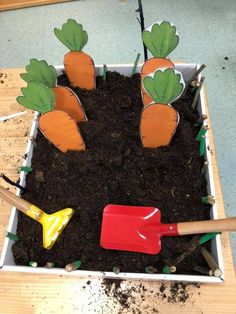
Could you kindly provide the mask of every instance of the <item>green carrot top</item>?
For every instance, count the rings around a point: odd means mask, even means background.
[[[31,82],[43,83],[47,86],[52,88],[56,86],[57,80],[57,74],[55,69],[52,65],[48,65],[48,63],[44,60],[38,61],[40,60],[35,59],[31,59],[29,65],[26,66],[26,73],[21,73],[20,75],[23,80],[28,83]]]
[[[142,36],[143,41],[145,45],[152,54],[154,57],[165,58],[173,51],[178,44],[179,40],[179,37],[177,33],[176,27],[171,23],[166,21],[161,21],[163,22],[156,22],[153,24],[148,28],[143,31]]]
[[[180,97],[184,90],[185,84],[182,75],[179,71],[173,69],[167,68],[163,68],[157,70],[144,78],[143,81],[143,85],[145,89],[155,102],[156,103],[169,104]]]
[[[78,23],[73,19],[68,19],[67,22],[62,25],[62,29],[61,30],[56,28],[55,27],[54,32],[56,36],[69,50],[74,51],[82,51],[83,48],[86,44],[88,40],[88,35],[86,31],[84,30],[82,25]]]
[[[52,89],[41,83],[31,82],[29,82],[27,87],[21,89],[23,96],[18,96],[16,100],[20,104],[25,107],[33,110],[38,111],[41,113],[45,113],[53,110],[55,99],[54,93]]]

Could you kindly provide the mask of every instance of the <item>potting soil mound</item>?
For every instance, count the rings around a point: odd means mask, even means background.
[[[75,90],[81,101],[89,120],[78,125],[86,145],[86,151],[62,153],[47,141],[40,132],[37,137],[32,162],[33,172],[27,175],[26,192],[23,197],[49,213],[68,207],[74,208],[75,214],[51,250],[42,249],[42,232],[40,224],[20,213],[17,231],[20,240],[14,243],[13,249],[16,265],[28,265],[29,261],[37,261],[39,266],[43,266],[48,262],[54,262],[57,267],[63,267],[67,264],[76,260],[81,260],[81,269],[89,270],[112,271],[113,267],[119,267],[121,272],[145,272],[145,267],[152,266],[160,273],[167,259],[172,259],[184,251],[192,236],[162,238],[162,249],[159,255],[152,255],[103,249],[99,244],[103,209],[108,204],[151,206],[161,209],[163,223],[209,219],[209,206],[202,204],[201,198],[206,195],[206,181],[201,172],[204,159],[199,156],[199,144],[195,139],[200,127],[199,114],[191,109],[193,95],[189,92],[173,105],[180,114],[180,122],[170,146],[154,149],[143,149],[139,133],[140,115],[143,107],[140,92],[140,83],[139,74],[129,78],[116,73],[108,72],[106,83],[101,77],[97,77],[97,89],[92,91]],[[193,265],[205,265],[198,247],[191,256],[178,265],[176,273],[187,274],[194,274]],[[58,84],[71,87],[66,76],[64,75],[59,78]]]

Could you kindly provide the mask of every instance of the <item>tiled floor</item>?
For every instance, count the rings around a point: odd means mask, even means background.
[[[236,0],[198,0],[181,0],[177,1],[169,0],[164,1],[158,0],[143,0],[146,27],[157,20],[168,20],[173,22],[177,27],[180,37],[180,44],[171,55],[172,59],[203,63],[208,67],[203,71],[206,77],[207,89],[215,139],[222,186],[226,210],[229,216],[236,215],[236,89]],[[135,11],[137,4],[136,0],[82,0],[65,3],[17,10],[0,13],[0,67],[21,67],[26,65],[30,58],[46,59],[50,64],[63,64],[63,55],[66,49],[54,36],[53,28],[58,27],[70,17],[74,18],[83,24],[89,35],[89,42],[85,49],[94,59],[97,64],[106,63],[132,63],[138,52],[142,52],[142,47],[139,24],[136,19],[137,15]],[[236,233],[230,233],[234,250],[234,255],[236,263]]]

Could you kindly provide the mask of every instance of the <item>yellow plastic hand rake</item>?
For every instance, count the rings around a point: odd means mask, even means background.
[[[45,213],[41,209],[37,207],[17,196],[11,192],[0,186],[0,197],[6,201],[10,204],[14,206],[28,216],[37,221],[41,223],[43,228],[43,246],[47,249],[51,249],[58,237],[66,226],[71,218],[74,212],[72,208],[67,208],[50,215]]]

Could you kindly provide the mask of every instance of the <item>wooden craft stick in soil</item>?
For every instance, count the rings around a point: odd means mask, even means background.
[[[179,39],[176,28],[172,23],[165,21],[157,22],[153,24],[149,27],[143,31],[142,36],[143,42],[145,46],[146,46],[153,56],[153,58],[151,58],[144,63],[141,70],[141,81],[142,83],[144,78],[145,77],[160,68],[174,68],[174,64],[170,60],[166,58],[175,48],[178,45]],[[141,82],[141,92],[143,100],[145,106],[151,103],[153,100],[149,94],[147,94]]]
[[[140,134],[143,146],[149,148],[156,148],[162,146],[169,145],[179,123],[179,113],[169,104],[181,96],[185,86],[181,73],[173,69],[168,69],[160,69],[144,78],[143,83],[146,92],[151,96],[154,101],[155,102],[143,108],[141,116],[140,130]]]
[[[170,266],[175,267],[175,271],[173,271],[173,268],[171,272],[175,272],[178,265],[179,264],[195,251],[198,246],[199,248],[199,245],[202,245],[208,241],[214,238],[220,232],[211,232],[213,233],[208,233],[200,237],[199,235],[194,236],[187,245],[183,248],[183,252],[175,258],[170,260],[165,260],[166,264],[167,263],[166,267]]]
[[[53,30],[56,36],[70,51],[64,57],[64,64],[66,73],[69,79],[72,86],[84,89],[91,90],[95,88],[96,86],[95,68],[93,60],[90,56],[82,51],[88,40],[88,35],[81,24],[77,23],[74,19],[68,19],[66,23],[63,24],[61,30],[56,28]]]
[[[202,64],[198,70],[194,73],[186,83],[186,88],[187,88],[189,84],[190,84],[197,79],[198,76],[203,70],[206,66],[205,64]]]
[[[206,77],[201,77],[201,79],[198,87],[195,93],[193,101],[191,107],[194,111],[195,110],[199,97],[201,91],[205,78]]]
[[[214,276],[217,277],[218,277],[222,276],[222,272],[219,267],[215,260],[208,250],[204,247],[201,248],[201,253],[208,265],[212,271]]]
[[[76,150],[78,151],[85,150],[85,145],[82,137],[77,126],[75,121],[66,112],[62,111],[54,110],[55,96],[51,88],[49,88],[43,84],[31,82],[29,82],[27,88],[23,88],[21,89],[23,96],[17,97],[17,101],[22,105],[33,110],[43,113],[39,118],[39,127],[44,136],[51,142],[59,149],[64,153],[70,150]]]
[[[15,195],[15,194],[0,186],[0,198],[1,198],[10,204],[14,206],[19,210],[28,216],[41,224],[43,228],[43,247],[50,250],[64,229],[67,225],[73,214],[73,209],[69,208],[64,209],[53,214],[49,215],[44,212],[39,208],[25,200]]]
[[[208,161],[204,161],[204,163],[201,170],[201,174],[204,175],[207,170],[208,166],[209,166],[209,162]]]
[[[192,269],[193,270],[204,275],[214,276],[213,275],[213,274],[212,270],[211,270],[206,267],[204,267],[196,265],[197,266],[193,266]]]
[[[40,61],[36,59],[31,59],[29,65],[26,66],[26,73],[22,73],[21,76],[24,81],[28,83],[31,82],[42,83],[53,90],[55,97],[55,104],[53,110],[60,110],[65,112],[69,114],[76,122],[87,121],[87,118],[80,101],[76,94],[69,88],[64,86],[57,85],[57,74],[55,69],[52,65],[48,65],[46,61],[42,60]]]
[[[45,264],[45,268],[50,269],[54,267],[54,263],[52,262],[48,262]]]

